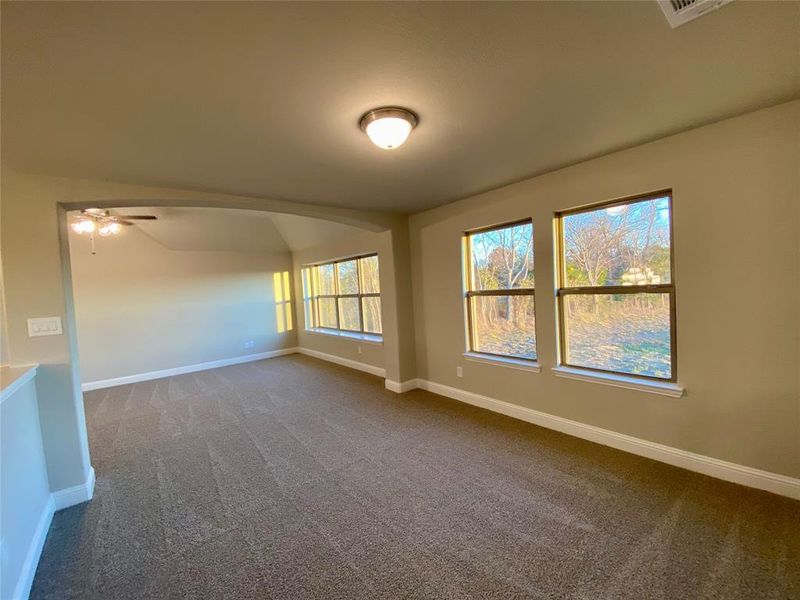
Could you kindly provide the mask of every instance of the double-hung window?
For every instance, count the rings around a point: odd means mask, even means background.
[[[533,229],[531,220],[518,222],[467,232],[464,237],[465,302],[469,352],[535,361],[537,357],[534,300],[533,244]]]
[[[675,382],[676,375],[675,293],[672,244],[672,194],[668,191],[635,198],[616,201],[559,213],[556,217],[556,240],[558,264],[558,300],[560,363],[565,366]]]
[[[380,336],[382,332],[381,309],[378,255],[364,256],[312,265],[303,268],[302,275],[306,329],[317,329],[357,333]]]

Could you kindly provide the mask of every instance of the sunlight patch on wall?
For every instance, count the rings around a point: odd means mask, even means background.
[[[293,330],[293,325],[291,299],[291,291],[289,271],[273,273],[273,287],[275,299],[276,327],[278,334]]]

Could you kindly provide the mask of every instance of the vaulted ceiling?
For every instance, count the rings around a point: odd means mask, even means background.
[[[297,251],[345,237],[365,233],[361,229],[314,218],[249,210],[210,208],[158,207],[136,207],[111,210],[116,215],[150,214],[158,218],[154,221],[136,221],[136,227],[158,243],[171,250],[186,251],[207,251],[274,252]]]
[[[400,212],[414,212],[497,186],[709,122],[800,96],[800,3],[737,1],[679,28],[671,30],[655,1],[637,2],[399,3],[163,3],[3,2],[2,7],[2,158],[12,166],[29,171]],[[405,146],[393,151],[378,151],[356,126],[365,110],[386,104],[407,106],[419,113],[421,123]]]

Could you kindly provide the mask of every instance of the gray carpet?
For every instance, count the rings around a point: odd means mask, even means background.
[[[399,396],[384,390],[378,378],[302,356],[292,356],[86,393],[86,410],[93,463],[98,476],[94,501],[56,514],[30,596],[35,599],[198,598],[614,598],[800,598],[800,503],[733,485],[563,435],[421,391]]]

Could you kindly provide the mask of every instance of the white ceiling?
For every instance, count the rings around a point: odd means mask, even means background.
[[[325,220],[286,214],[278,214],[272,213],[270,218],[290,249],[294,251],[302,250],[330,242],[348,236],[361,235],[365,233],[363,229]]]
[[[2,158],[18,168],[49,173],[401,212],[413,212],[575,162],[715,120],[800,96],[800,2],[736,2],[673,31],[654,1],[635,2],[390,3],[164,3],[2,2]],[[421,123],[406,145],[395,151],[378,151],[356,126],[361,113],[383,104],[405,105],[419,113]]]
[[[158,219],[154,221],[137,221],[136,226],[152,239],[169,249],[180,251],[231,251],[264,253],[271,252],[298,251],[346,236],[364,232],[363,230],[345,225],[313,218],[256,211],[233,209],[203,208],[138,207],[111,210],[112,214],[123,215],[155,215]]]

